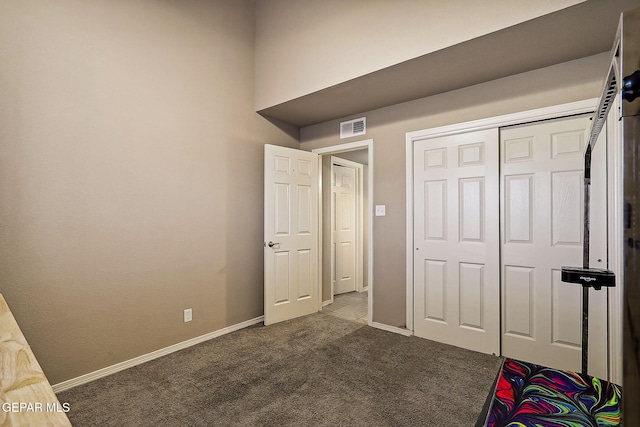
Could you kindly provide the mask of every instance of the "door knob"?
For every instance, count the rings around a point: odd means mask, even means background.
[[[272,248],[276,245],[280,245],[278,244],[280,243],[276,242],[269,241],[267,245],[271,248]]]

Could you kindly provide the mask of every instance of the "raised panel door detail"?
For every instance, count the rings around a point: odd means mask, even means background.
[[[353,179],[352,175],[343,174],[342,176],[341,174],[341,179],[340,186],[344,188],[352,188],[354,185]]]
[[[276,175],[290,175],[290,158],[282,156],[275,156],[274,161],[274,170]]]
[[[352,200],[353,200],[353,194],[349,193],[347,194],[342,193],[344,194],[340,194],[340,202],[337,206],[339,207],[339,211],[338,215],[340,216],[339,227],[340,230],[352,230],[353,226],[354,215],[353,208],[354,208]]]
[[[290,185],[285,183],[276,183],[274,188],[275,200],[275,223],[274,230],[276,236],[290,235],[291,231],[290,226],[291,222],[290,213]]]
[[[584,149],[584,137],[585,133],[584,130],[577,130],[575,131],[563,132],[551,134],[551,157],[555,159],[561,157],[582,157]]]
[[[458,148],[458,152],[459,166],[475,166],[484,164],[484,152],[485,148],[484,143],[481,142],[479,143],[460,145]]]
[[[298,159],[298,175],[302,177],[311,177],[311,164],[309,161]]]
[[[333,256],[332,271],[331,270],[332,277],[332,282],[336,283],[337,279],[337,268],[336,268],[338,264],[337,260],[338,254],[338,247],[336,243],[337,242],[333,242],[332,251]]]
[[[436,148],[438,149],[426,150],[424,153],[424,170],[442,168],[447,168],[447,153],[446,148]]]
[[[297,185],[298,197],[298,210],[297,208],[298,218],[297,222],[298,230],[298,235],[309,235],[311,231],[312,212],[311,187],[304,185]]]
[[[528,161],[533,160],[533,137],[524,137],[526,138],[509,139],[504,141],[503,151],[505,163]]]
[[[577,349],[581,349],[581,297],[582,289],[580,285],[562,282],[560,270],[554,269],[552,272],[551,282],[552,292],[551,311],[552,315],[551,319],[552,327],[552,343],[556,345],[561,345],[573,347]]]
[[[506,334],[520,337],[533,338],[534,333],[533,322],[534,305],[533,290],[533,279],[534,269],[529,267],[511,266],[505,266],[505,324]]]
[[[337,228],[337,209],[331,209],[331,222],[332,232],[335,232]],[[333,192],[332,192],[331,196],[332,200],[332,206],[338,206],[337,203],[337,193]]]
[[[425,280],[424,286],[425,290],[425,300],[424,302],[425,312],[423,317],[428,320],[432,320],[442,322],[446,322],[446,270],[447,262],[438,260],[425,260],[424,266],[425,272],[424,276]]]
[[[583,180],[581,171],[568,171],[564,172],[556,172],[552,173],[551,185],[552,201],[551,211],[552,225],[552,245],[581,245],[583,228],[582,223],[583,204],[582,197]]]
[[[339,243],[339,255],[341,263],[340,274],[337,280],[342,280],[351,279],[352,277],[351,273],[354,271],[354,247],[353,242],[344,241]]]
[[[505,177],[505,229],[506,233],[505,240],[510,243],[532,243],[533,189],[533,175],[514,175]]]
[[[446,180],[438,180],[436,181],[427,181],[424,185],[424,200],[425,232],[424,240],[446,240],[446,222],[447,214],[446,210],[447,184]]]
[[[274,253],[275,263],[275,304],[279,305],[291,302],[290,301],[290,291],[291,287],[290,268],[290,254],[288,250]]]
[[[312,262],[311,257],[311,251],[308,249],[301,249],[297,251],[298,263],[298,289],[297,296],[298,300],[307,299],[311,297],[312,290],[311,287],[314,279],[311,276],[311,266]]]
[[[482,264],[464,263],[459,263],[459,278],[460,318],[459,322],[460,326],[482,330],[484,330],[483,323],[484,266]]]
[[[483,241],[484,219],[484,178],[480,177],[468,178],[459,180],[459,196],[460,234],[460,241],[474,241],[479,242]]]

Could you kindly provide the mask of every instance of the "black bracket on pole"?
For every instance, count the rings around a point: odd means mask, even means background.
[[[562,267],[561,280],[565,282],[579,284],[586,288],[591,287],[598,291],[603,287],[615,287],[615,276],[613,272],[608,270],[592,268]]]
[[[628,76],[623,79],[622,89],[621,93],[624,100],[631,102],[635,100],[640,94],[640,70],[636,70],[635,72]]]

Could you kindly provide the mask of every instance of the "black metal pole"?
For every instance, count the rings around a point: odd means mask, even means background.
[[[590,195],[591,173],[591,163],[592,145],[588,144],[585,151],[584,162],[584,220],[583,253],[583,269],[589,269],[590,245]],[[585,378],[588,374],[588,327],[589,295],[589,287],[583,285],[582,290],[582,373]]]

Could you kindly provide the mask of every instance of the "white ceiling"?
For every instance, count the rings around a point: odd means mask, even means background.
[[[432,53],[381,70],[260,111],[263,116],[280,120],[299,127],[303,127],[368,111],[477,84],[488,81],[604,52],[611,49],[618,24],[620,13],[640,6],[640,0],[590,0],[583,3]]]

